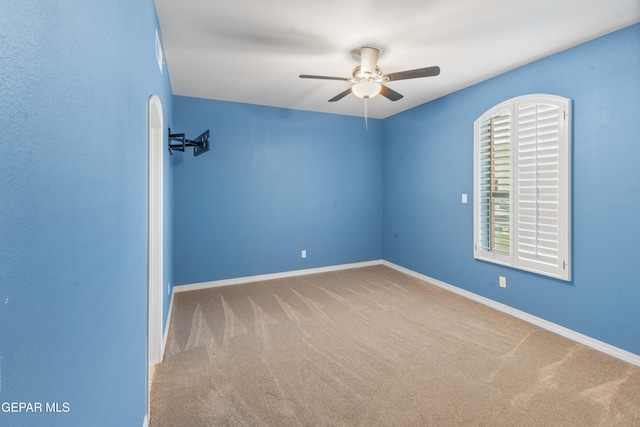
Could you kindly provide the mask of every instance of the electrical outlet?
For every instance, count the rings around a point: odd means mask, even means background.
[[[301,253],[301,258],[306,258],[307,255],[306,250],[302,250]]]
[[[503,288],[506,288],[506,277],[500,276],[499,279],[499,286]]]

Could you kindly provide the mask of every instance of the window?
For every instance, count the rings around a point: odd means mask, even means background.
[[[570,99],[552,95],[528,95],[505,101],[486,112],[474,122],[474,258],[488,261],[565,280],[571,280],[570,251],[570,161],[571,153],[570,122]]]

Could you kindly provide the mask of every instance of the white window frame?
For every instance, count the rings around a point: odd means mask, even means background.
[[[496,105],[481,115],[474,123],[474,258],[568,281],[571,279],[571,99],[550,94],[533,94],[513,98]],[[509,253],[494,252],[488,244],[481,240],[481,233],[486,233],[487,212],[492,208],[481,208],[481,127],[490,118],[506,114],[510,115],[510,132],[509,247]],[[551,151],[552,173],[545,172],[545,154]],[[531,146],[535,147],[534,172],[531,172]],[[547,128],[552,130],[550,138],[545,138],[543,134]],[[549,204],[545,197],[553,201]],[[549,215],[552,223],[549,227]]]

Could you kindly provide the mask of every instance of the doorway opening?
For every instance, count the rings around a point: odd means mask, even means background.
[[[162,361],[162,352],[163,272],[163,136],[163,116],[161,100],[157,95],[153,95],[148,98],[147,111],[147,316],[146,369],[146,419],[150,421],[150,401],[151,381],[153,377],[153,367]]]

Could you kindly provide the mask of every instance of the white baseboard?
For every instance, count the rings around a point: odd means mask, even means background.
[[[172,292],[182,292],[224,286],[268,280],[278,279],[297,276],[321,273],[336,271],[355,268],[367,267],[382,264],[384,260],[369,261],[307,269],[251,276],[198,283],[175,286]]]
[[[546,320],[509,306],[465,290],[414,271],[387,261],[382,260],[382,264],[408,275],[451,292],[489,307],[534,325],[608,355],[633,365],[640,367],[640,356],[590,337],[567,328]]]
[[[146,414],[143,420],[143,424],[142,427],[149,427],[149,419],[147,415]]]

